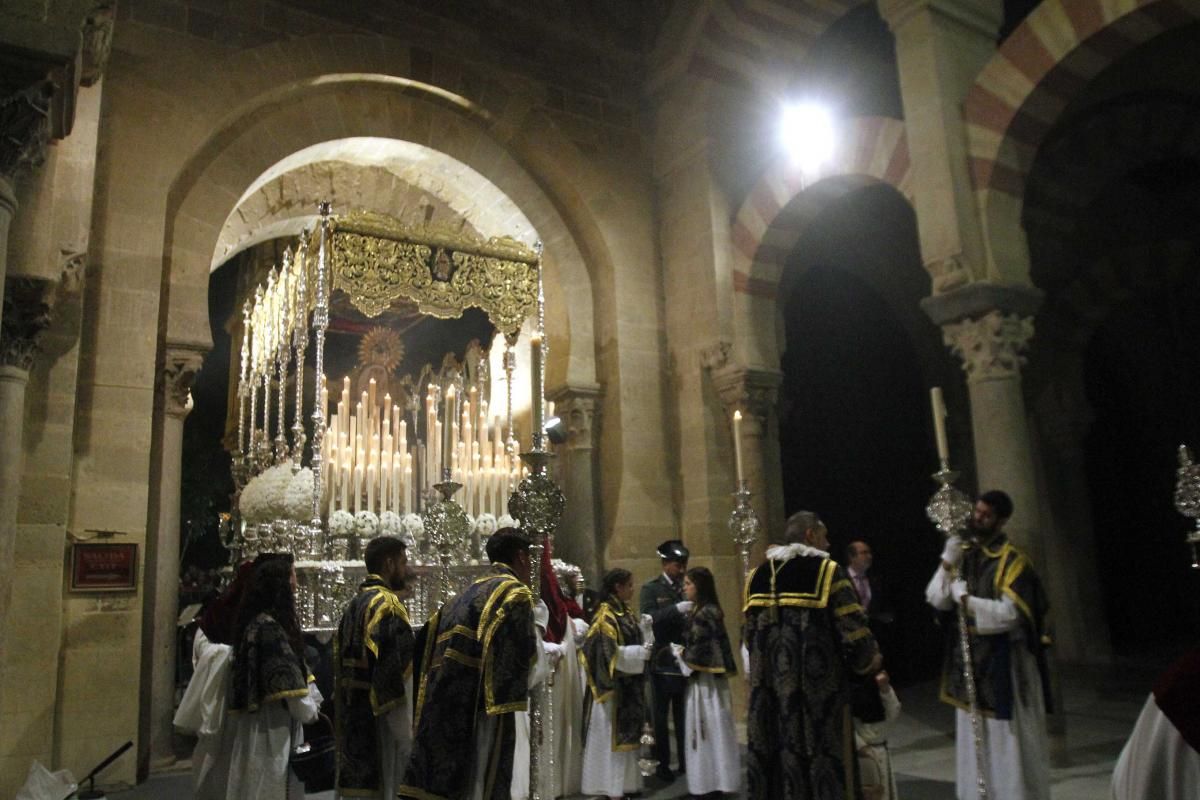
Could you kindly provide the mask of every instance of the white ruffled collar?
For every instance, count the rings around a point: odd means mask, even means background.
[[[794,543],[783,545],[772,545],[766,549],[766,557],[773,561],[786,561],[799,556],[829,558],[829,553],[802,543]]]

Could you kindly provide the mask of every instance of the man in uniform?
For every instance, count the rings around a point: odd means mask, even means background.
[[[685,699],[687,683],[671,650],[671,644],[682,643],[687,614],[693,604],[683,598],[683,577],[687,570],[689,551],[679,539],[662,542],[657,551],[662,561],[662,573],[642,586],[640,594],[640,613],[652,616],[655,643],[651,663],[652,710],[655,740],[655,756],[658,761],[656,776],[666,782],[673,782],[675,775],[670,768],[670,740],[668,726],[668,706],[673,720],[678,760],[678,773],[685,773]]]
[[[530,573],[529,541],[513,528],[501,528],[487,540],[486,551],[494,569],[449,601],[429,620],[418,659],[421,665],[412,753],[404,782],[397,796],[417,800],[510,800],[515,741],[514,712],[527,710],[531,672],[544,669],[544,655],[534,628],[534,603],[528,584]]]
[[[844,569],[829,558],[827,529],[816,514],[802,510],[788,519],[784,544],[767,548],[767,560],[753,571],[746,585],[743,639],[749,686],[747,797],[751,800],[836,800],[859,796],[857,764],[850,719],[850,675],[872,676],[883,666],[864,611]]]
[[[940,611],[950,611],[961,604],[968,619],[978,710],[983,716],[983,739],[988,773],[986,780],[990,796],[1012,800],[1048,800],[1050,793],[1045,721],[1049,695],[1045,656],[1047,599],[1028,556],[1010,543],[1002,529],[1014,510],[1011,499],[1003,491],[989,491],[977,498],[966,541],[957,536],[949,537],[938,568],[926,589],[927,602]],[[957,751],[957,793],[959,800],[977,797],[977,760],[958,630],[958,615],[950,617],[941,695],[943,701],[956,707]]]
[[[335,692],[338,796],[394,798],[407,764],[411,746],[411,686],[409,678],[415,640],[407,612],[396,593],[403,590],[409,577],[405,542],[395,537],[379,536],[369,542],[364,558],[368,574],[344,612],[335,637],[336,681]]]

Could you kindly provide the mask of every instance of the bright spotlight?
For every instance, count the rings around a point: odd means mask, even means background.
[[[801,103],[785,106],[782,113],[780,128],[781,141],[794,163],[807,172],[815,171],[832,158],[835,144],[833,119],[829,109],[814,103]]]

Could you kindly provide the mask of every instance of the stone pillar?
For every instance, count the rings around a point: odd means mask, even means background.
[[[973,193],[962,103],[979,72],[993,54],[1003,17],[1002,0],[879,0],[879,10],[895,36],[897,60],[913,176],[914,204],[923,260],[932,278],[935,292],[946,291],[989,275],[989,259]]]
[[[16,181],[29,169],[42,163],[51,134],[50,117],[50,104],[54,89],[50,81],[41,81],[31,87],[0,99],[0,287],[4,286],[7,270],[8,238],[11,221],[18,207],[15,188]]]
[[[753,494],[752,503],[763,526],[764,535],[751,553],[751,564],[760,560],[767,544],[782,535],[784,516],[777,405],[778,388],[783,380],[781,371],[730,365],[713,371],[713,383],[726,409],[726,418],[731,418],[734,410],[741,410],[743,417],[741,429],[745,477]],[[734,450],[731,442],[728,452],[731,476],[736,474],[733,464]]]
[[[50,308],[46,298],[49,282],[24,278],[13,278],[4,284],[3,316],[0,320],[0,610],[0,653],[7,651],[8,615],[13,577],[12,573],[18,509],[21,493],[26,388],[36,352],[38,336],[50,322]]]
[[[596,538],[599,530],[596,486],[595,453],[602,389],[597,385],[564,385],[549,392],[547,397],[555,403],[557,416],[567,425],[568,440],[559,450],[561,462],[558,469],[567,501],[565,511],[555,543],[555,556],[582,567],[589,586],[598,587],[603,571],[602,548]]]
[[[143,631],[144,637],[143,664],[149,666],[149,761],[151,769],[171,765],[175,760],[172,744],[177,652],[177,630],[181,528],[180,514],[183,431],[184,420],[192,407],[190,388],[203,360],[203,353],[197,350],[169,347],[159,377],[158,388],[162,403],[160,448],[157,466],[157,517],[155,526],[147,541]]]

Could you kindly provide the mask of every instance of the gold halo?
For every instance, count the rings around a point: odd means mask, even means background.
[[[405,351],[404,344],[398,332],[386,327],[374,327],[361,338],[358,349],[358,356],[359,364],[365,366],[369,365],[382,366],[390,375],[402,361]]]

